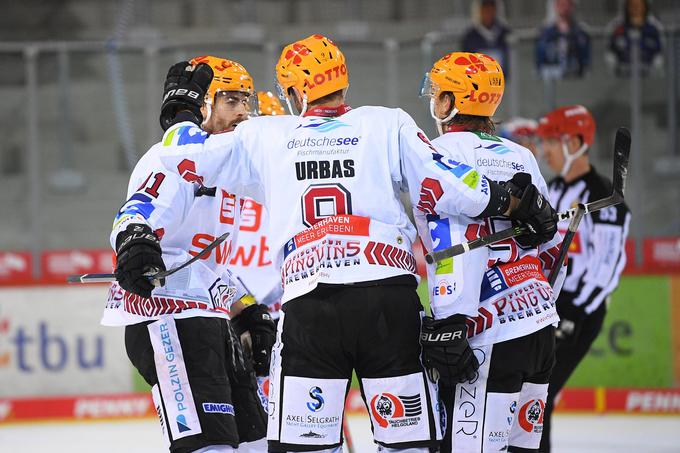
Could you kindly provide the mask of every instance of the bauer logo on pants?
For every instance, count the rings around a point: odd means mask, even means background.
[[[374,396],[371,402],[371,412],[378,425],[384,428],[389,427],[398,427],[415,425],[419,423],[422,411],[420,394],[409,396],[398,396],[388,393],[381,393]]]
[[[520,410],[518,422],[520,426],[524,431],[529,432],[541,433],[543,428],[543,422],[545,403],[542,399],[532,399],[523,405]]]

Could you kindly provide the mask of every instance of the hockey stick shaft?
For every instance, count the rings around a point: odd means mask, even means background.
[[[231,234],[227,232],[218,237],[200,252],[190,259],[178,266],[169,270],[146,275],[152,280],[156,286],[160,286],[160,280],[169,276],[190,265],[198,260],[207,256]],[[114,273],[90,273],[88,274],[77,274],[67,276],[67,283],[81,283],[83,284],[92,283],[113,282],[117,280]]]
[[[613,184],[612,194],[608,197],[588,203],[584,205],[584,214],[591,213],[620,203],[624,200],[625,184],[627,174],[631,139],[629,131],[623,127],[618,129],[615,141],[614,153]],[[524,227],[513,227],[464,243],[455,245],[445,249],[429,253],[425,256],[426,262],[430,264],[465,253],[483,246],[487,246],[530,232]],[[558,221],[572,219],[576,214],[578,208],[573,208],[558,214]]]
[[[425,257],[427,263],[429,264],[460,255],[469,251],[482,247],[491,245],[529,232],[528,228],[521,226],[515,226],[501,231],[466,242],[454,245],[445,249],[428,253]],[[612,197],[609,197],[584,205],[585,214],[591,213],[596,211],[620,203]],[[568,210],[557,214],[558,218],[558,222],[574,218],[577,212],[577,208],[571,208]]]
[[[579,203],[576,209],[576,211],[570,222],[566,233],[561,244],[559,253],[548,279],[549,283],[553,288],[562,264],[565,260],[568,251],[582,218],[586,213],[586,205]]]

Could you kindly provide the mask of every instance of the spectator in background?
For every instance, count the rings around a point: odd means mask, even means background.
[[[631,45],[636,33],[639,43],[641,67],[641,74],[646,75],[651,69],[660,69],[663,63],[661,38],[662,28],[661,23],[651,14],[648,0],[625,0],[622,4],[622,14],[613,20],[609,25],[611,31],[606,59],[607,63],[611,66],[615,73],[620,76],[629,76],[632,57]]]
[[[498,135],[521,145],[530,150],[534,157],[538,158],[536,142],[536,132],[538,127],[538,123],[536,120],[519,117],[514,117],[501,123],[498,131]]]
[[[473,25],[464,33],[461,44],[462,50],[466,52],[481,53],[488,55],[500,63],[507,80],[509,72],[509,61],[507,39],[510,30],[506,24],[499,18],[498,10],[502,7],[499,0],[476,0],[473,4],[472,10],[473,12]]]
[[[540,75],[545,78],[582,77],[590,64],[590,37],[582,23],[576,21],[574,14],[575,9],[574,0],[554,0],[554,7],[555,18],[553,22],[547,24],[541,31],[536,44],[536,62]]]

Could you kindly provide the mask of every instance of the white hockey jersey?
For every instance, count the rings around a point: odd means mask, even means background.
[[[468,339],[473,346],[491,344],[526,335],[558,321],[554,299],[554,293],[545,276],[552,267],[557,256],[561,237],[558,233],[551,241],[536,248],[524,249],[513,239],[482,248],[427,266],[429,293],[433,315],[438,319],[457,314],[467,315]],[[499,182],[511,179],[514,174],[520,172],[529,173],[542,194],[547,197],[547,188],[534,157],[529,150],[508,140],[484,133],[460,131],[447,133],[433,140],[433,144],[451,159],[461,163],[458,169],[471,168]],[[473,219],[464,215],[425,215],[415,210],[418,228],[425,247],[428,251],[441,249],[509,228],[512,223],[506,218]],[[565,270],[562,266],[556,289],[562,283]]]
[[[400,275],[416,275],[416,262],[410,249],[416,232],[400,201],[399,191],[411,187],[411,200],[425,210],[477,216],[489,203],[489,180],[473,170],[458,172],[455,163],[443,159],[408,115],[400,109],[362,107],[352,110],[343,106],[337,109],[312,110],[303,118],[293,116],[259,117],[239,124],[233,133],[209,136],[191,123],[178,124],[167,131],[160,146],[166,147],[161,158],[168,172],[180,173],[190,165],[193,175],[207,186],[215,185],[262,202],[270,215],[270,244],[273,260],[280,268],[284,291],[283,302],[309,292],[320,283],[350,283],[375,280]],[[190,192],[176,196],[172,203],[159,206],[147,220],[153,229],[163,228],[186,221],[193,200]]]
[[[127,325],[158,318],[162,315],[172,314],[178,318],[197,316],[216,316],[228,318],[230,304],[245,294],[245,289],[229,271],[232,242],[238,235],[234,235],[234,226],[238,221],[236,202],[233,196],[218,188],[209,188],[201,184],[187,160],[180,167],[182,171],[168,172],[158,158],[168,149],[160,143],[153,146],[138,162],[130,178],[126,200],[116,216],[110,240],[114,248],[117,234],[131,223],[145,223],[151,226],[161,240],[162,256],[167,269],[175,267],[190,259],[216,238],[226,232],[231,232],[230,237],[207,256],[197,262],[166,278],[165,286],[153,289],[151,298],[146,299],[124,290],[115,282],[111,285],[102,321],[103,325]],[[180,207],[186,211],[176,213],[175,208]]]
[[[282,287],[279,269],[272,261],[269,234],[269,215],[264,206],[249,198],[240,198],[240,222],[238,235],[235,239],[236,247],[232,250],[229,269],[234,273],[249,293],[253,295],[258,302],[268,306],[273,318],[278,318],[282,293]],[[232,194],[229,200],[223,202],[230,206],[235,206],[237,198]],[[210,242],[206,236],[204,243],[197,244],[201,249]]]

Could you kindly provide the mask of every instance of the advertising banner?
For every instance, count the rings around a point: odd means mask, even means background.
[[[132,374],[130,365],[124,349],[124,329],[104,327],[99,324],[108,289],[107,285],[81,286],[77,287],[61,286],[15,287],[0,288],[0,398],[45,395],[81,395],[126,392],[132,391]]]
[[[626,276],[621,279],[619,287],[612,296],[602,330],[585,358],[580,364],[568,382],[567,387],[610,387],[668,388],[674,384],[671,328],[672,318],[669,276]]]

